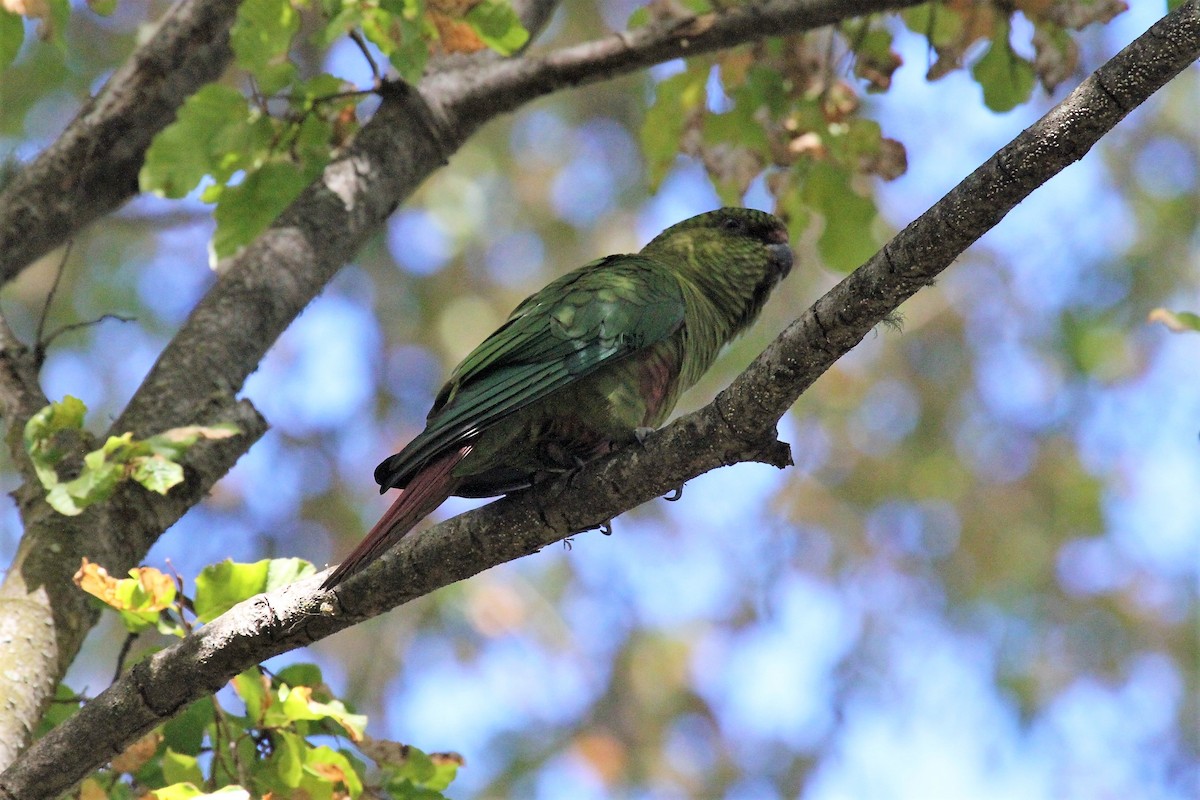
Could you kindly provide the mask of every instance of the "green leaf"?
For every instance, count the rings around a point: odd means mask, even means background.
[[[802,189],[806,201],[824,216],[825,224],[818,242],[818,251],[827,265],[833,269],[848,272],[867,260],[879,248],[871,227],[878,212],[872,200],[857,193],[850,187],[849,174],[843,168],[824,162],[815,162],[809,172]]]
[[[674,161],[689,117],[694,110],[701,106],[705,98],[705,75],[703,70],[693,68],[685,72],[667,78],[657,84],[655,100],[646,113],[640,135],[643,153],[647,163],[648,181],[652,190],[656,190]]]
[[[983,89],[984,102],[993,111],[1006,112],[1029,100],[1035,83],[1035,73],[1031,64],[1016,54],[1008,44],[1008,25],[1001,26],[988,49],[972,69],[973,76]]]
[[[111,16],[115,11],[117,7],[117,0],[88,0],[88,6],[93,12],[101,16]]]
[[[209,622],[238,603],[263,591],[265,587],[270,561],[265,559],[254,563],[236,563],[229,559],[204,568],[196,579],[195,597],[193,601],[194,611],[201,622]]]
[[[275,678],[278,683],[293,686],[321,687],[324,683],[322,674],[319,666],[309,663],[299,663],[290,665],[276,673]]]
[[[352,741],[357,742],[362,740],[368,720],[367,715],[354,714],[349,711],[341,700],[334,699],[327,703],[310,700],[308,706],[310,711],[316,713],[322,718],[332,719],[344,728]],[[296,687],[305,689],[310,687]]]
[[[76,516],[82,513],[83,506],[78,505],[68,491],[66,485],[60,483],[52,487],[48,492],[46,498],[47,503],[57,512],[65,516]]]
[[[311,562],[300,558],[277,558],[269,561],[265,585],[262,591],[272,591],[295,582],[302,578],[315,574],[316,568]]]
[[[325,715],[317,710],[311,708],[311,687],[289,687],[285,685],[279,688],[278,693],[279,703],[274,705],[269,710],[273,713],[267,717],[266,725],[276,727],[281,727],[291,722],[302,721],[315,721],[320,719]]]
[[[272,759],[275,774],[284,785],[293,789],[298,787],[303,777],[304,755],[309,746],[302,736],[287,730],[277,730],[272,738],[276,748]]]
[[[900,11],[900,15],[907,27],[913,32],[925,35],[932,46],[946,45],[957,40],[961,34],[963,23],[963,16],[938,3],[928,3]]]
[[[195,756],[176,752],[168,746],[162,757],[162,769],[164,780],[169,784],[188,783],[197,785],[204,783],[204,776]]]
[[[265,709],[272,701],[269,695],[269,684],[258,667],[253,667],[237,675],[232,681],[234,689],[245,705],[247,710],[247,716],[254,725],[258,725],[264,718]]]
[[[463,764],[462,758],[456,754],[430,753],[430,759],[434,767],[434,775],[425,781],[424,786],[441,792],[445,790],[454,780],[457,776],[457,771]]]
[[[397,777],[406,778],[419,785],[433,779],[437,772],[431,757],[418,748],[409,746],[406,750],[404,760],[398,763],[399,768],[396,772]]]
[[[165,723],[163,727],[164,743],[177,753],[195,756],[200,754],[204,743],[205,730],[214,721],[214,710],[211,697],[204,697],[189,705],[182,713]]]
[[[468,11],[464,19],[484,43],[493,50],[508,57],[528,43],[529,35],[511,5],[504,0],[483,0]]]
[[[274,94],[290,84],[296,77],[296,67],[288,58],[289,49],[300,24],[299,16],[289,0],[244,0],[239,7],[235,22],[230,32],[230,41],[238,64],[257,78],[260,92],[269,95]]]
[[[389,794],[394,800],[446,800],[444,795],[440,792],[428,787],[415,785],[407,779],[395,779],[389,782],[386,787]]]
[[[82,698],[65,684],[60,683],[56,687],[54,697],[42,718],[39,722],[35,738],[41,737],[76,713],[82,705]]]
[[[49,30],[51,31],[53,40],[61,49],[65,49],[65,33],[70,19],[71,5],[70,0],[48,0],[50,15],[48,22]]]
[[[379,48],[404,80],[414,84],[420,80],[428,59],[429,50],[425,29],[417,16],[404,13],[391,13],[386,7],[363,9],[361,24],[365,37]]]
[[[203,622],[209,622],[238,603],[257,594],[283,586],[315,572],[313,565],[302,559],[284,558],[280,559],[266,559],[252,563],[237,563],[230,559],[205,567],[197,577],[193,608],[198,618]]]
[[[0,70],[4,70],[14,61],[20,50],[24,37],[24,22],[23,17],[0,8]]]
[[[134,468],[131,474],[132,479],[151,491],[164,495],[173,487],[184,481],[184,474],[182,466],[159,455],[134,458],[130,463]]]
[[[320,171],[320,167],[313,169],[310,164],[306,170],[287,160],[276,160],[247,172],[243,181],[235,186],[227,186],[221,194],[215,212],[217,228],[212,241],[213,254],[219,259],[233,255],[240,248],[248,244],[285,210]]]
[[[224,182],[236,171],[252,161],[258,150],[271,136],[269,119],[264,133],[244,97],[234,89],[217,84],[209,84],[190,97],[181,108],[177,119],[157,135],[147,151],[145,162],[139,174],[141,189],[171,198],[183,197],[196,187],[204,176],[210,174],[219,182]]]
[[[45,488],[50,489],[58,480],[53,468],[64,454],[56,445],[53,439],[55,433],[65,430],[78,430],[82,428],[86,407],[78,398],[68,395],[62,401],[53,403],[45,407],[32,416],[25,425],[23,436],[25,447],[38,470],[38,474]],[[41,468],[49,468],[49,475],[44,475]]]
[[[104,460],[102,451],[94,451],[85,456],[85,467],[78,477],[62,485],[73,500],[82,508],[103,500],[110,496],[124,475],[123,464]],[[91,463],[87,462],[91,457]]]

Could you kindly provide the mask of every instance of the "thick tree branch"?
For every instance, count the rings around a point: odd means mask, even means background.
[[[421,87],[431,106],[444,112],[448,127],[461,138],[498,115],[507,113],[536,98],[559,90],[603,81],[676,58],[727,49],[752,40],[816,29],[844,20],[916,5],[925,0],[769,0],[759,3],[750,3],[719,13],[680,17],[545,54],[501,62],[486,70],[464,70],[433,75]]]
[[[0,196],[0,284],[8,282],[35,259],[58,246],[91,222],[115,210],[137,192],[138,176],[146,149],[155,135],[174,120],[179,106],[197,89],[220,76],[232,58],[228,35],[240,0],[184,0],[168,9],[151,38],[137,48],[51,146],[18,173]]]
[[[786,449],[774,439],[773,426],[799,394],[883,319],[950,264],[953,259],[1038,186],[1081,157],[1125,115],[1200,55],[1200,3],[1189,0],[1096,72],[1045,117],[1006,146],[798,319],[714,402],[650,437],[643,448],[630,448],[555,481],[463,515],[405,540],[371,569],[330,594],[318,591],[320,575],[247,601],[178,644],[141,663],[30,750],[0,778],[0,798],[48,798],[56,796],[138,737],[246,668],[266,658],[309,643],[445,585],[529,553],[563,538],[564,532],[590,527],[715,467],[748,459],[785,464]]]

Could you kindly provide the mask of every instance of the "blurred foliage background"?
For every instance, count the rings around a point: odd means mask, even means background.
[[[654,502],[618,518],[611,539],[593,532],[452,587],[273,663],[317,660],[334,690],[369,715],[373,734],[466,756],[454,797],[1187,798],[1200,787],[1197,584],[1200,579],[1200,338],[1146,323],[1150,309],[1200,307],[1200,72],[1194,66],[1131,116],[1091,154],[1031,197],[903,312],[903,331],[881,329],[817,382],[780,426],[797,464],[788,471],[741,464],[688,483],[680,503]],[[192,576],[211,561],[300,554],[321,565],[344,555],[385,506],[370,476],[375,463],[413,437],[448,370],[534,288],[598,255],[635,249],[671,222],[730,201],[773,209],[771,192],[804,192],[803,173],[729,153],[720,124],[693,121],[734,109],[742,48],[724,62],[680,63],[544,100],[483,130],[419,191],[284,335],[245,389],[274,427],[199,506],[161,539],[147,562]],[[895,19],[875,21],[903,62],[884,86],[852,73],[845,57],[832,66],[856,119],[904,145],[907,173],[888,143],[888,163],[843,172],[824,221],[812,194],[795,211],[798,265],[755,327],[685,399],[683,411],[704,403],[858,256],[872,251],[1165,11],[1161,3],[1140,2],[1108,23],[1077,32],[1058,87],[998,114],[975,73],[937,68],[945,54]],[[195,197],[169,202],[144,195],[75,240],[47,328],[119,314],[137,318],[76,329],[54,340],[43,373],[48,396],[79,395],[97,420],[114,418],[212,277],[205,254],[213,216]],[[110,18],[72,14],[67,47],[29,47],[0,83],[0,150],[27,159],[51,141],[136,38],[146,9],[123,3]],[[566,3],[538,45],[576,42],[625,26],[634,2]],[[0,299],[14,329],[31,338],[62,254],[53,253],[5,289]],[[108,684],[123,636],[111,617],[92,634],[67,683],[90,694]],[[301,56],[364,84],[370,76],[349,42]],[[0,560],[10,561],[21,531],[10,503],[0,516]],[[1031,62],[1039,27],[1015,15],[1012,47]],[[664,152],[644,121],[687,117]],[[826,238],[843,206],[855,221],[840,246]],[[818,31],[805,53],[835,52],[829,35]],[[705,88],[699,101],[685,99],[689,79]],[[439,518],[470,507],[451,500]],[[18,480],[4,461],[5,490]]]

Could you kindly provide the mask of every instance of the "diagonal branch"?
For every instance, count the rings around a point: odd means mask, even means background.
[[[562,532],[588,528],[718,466],[749,459],[786,464],[786,447],[774,440],[774,425],[800,393],[905,300],[929,283],[961,253],[1036,188],[1082,156],[1124,116],[1200,55],[1200,2],[1188,0],[1092,75],[1072,94],[973,173],[795,321],[714,402],[650,437],[643,448],[629,448],[548,484],[506,498],[405,539],[375,566],[333,593],[319,592],[320,575],[248,600],[179,643],[141,663],[32,748],[0,778],[0,798],[53,798],[141,735],[250,666],[273,655],[303,646],[435,589],[532,552],[564,537]]]
[[[0,284],[8,282],[35,259],[58,246],[93,221],[115,210],[137,192],[138,175],[146,149],[155,135],[173,121],[184,100],[203,85],[219,77],[233,57],[228,36],[240,0],[184,0],[168,9],[150,40],[139,46],[68,126],[61,136],[31,163],[22,169],[0,195]]]

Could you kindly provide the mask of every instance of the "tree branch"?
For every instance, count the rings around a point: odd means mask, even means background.
[[[240,0],[184,0],[168,9],[153,36],[136,49],[93,99],[89,100],[60,137],[30,164],[21,169],[0,196],[0,284],[8,282],[35,259],[58,246],[94,220],[115,210],[137,192],[138,176],[146,149],[155,135],[173,121],[184,100],[203,85],[219,77],[232,58],[228,35]]]
[[[532,552],[563,538],[563,532],[588,528],[718,466],[750,459],[785,464],[787,448],[774,440],[773,426],[799,394],[891,312],[948,266],[952,260],[1038,186],[1081,157],[1125,115],[1200,55],[1200,3],[1188,0],[1092,75],[1064,101],[984,164],[794,322],[713,403],[652,435],[641,448],[629,448],[585,467],[581,471],[460,516],[403,541],[372,568],[331,593],[317,591],[321,575],[248,600],[179,643],[142,662],[32,748],[0,778],[0,798],[53,798],[158,724],[260,660],[309,643],[448,584]]]

